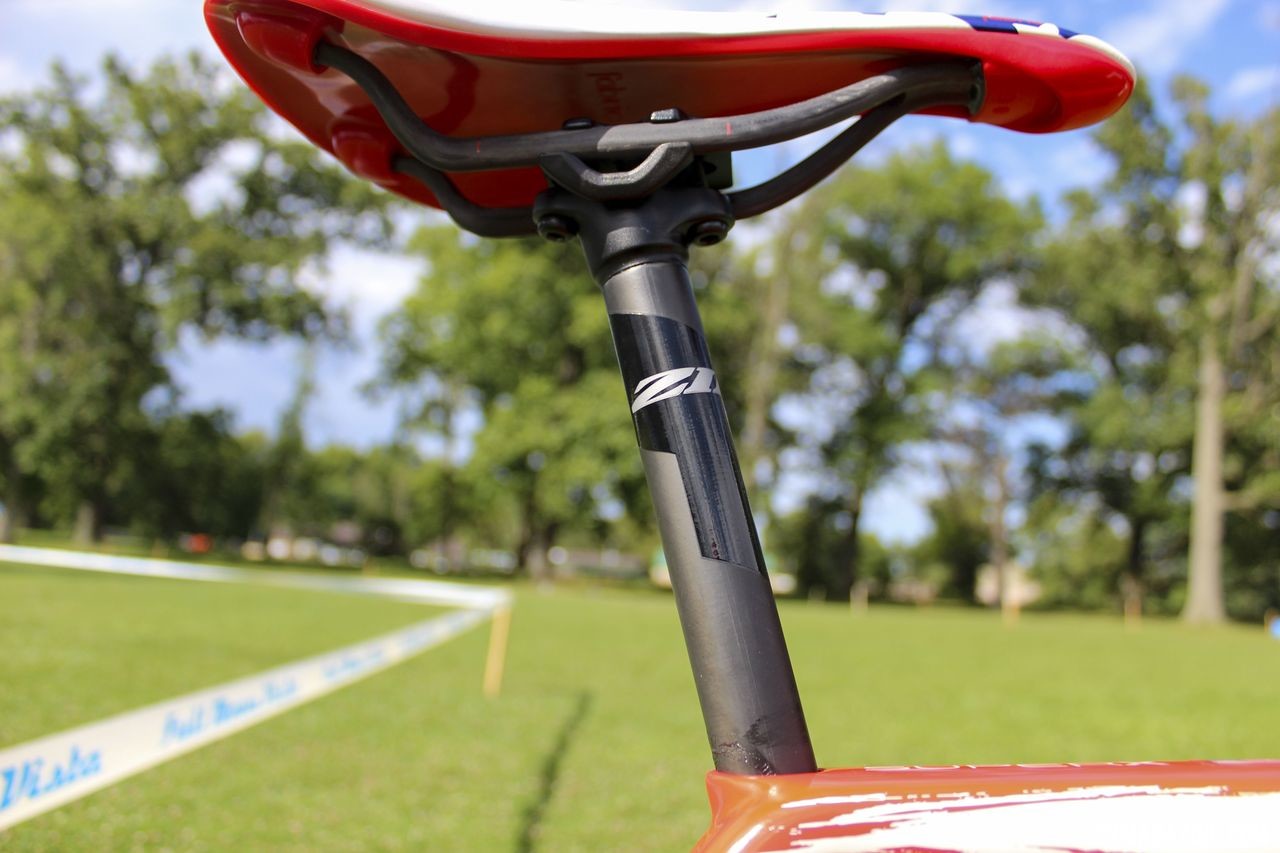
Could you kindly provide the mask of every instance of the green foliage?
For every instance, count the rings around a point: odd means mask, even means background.
[[[260,435],[235,436],[230,417],[222,412],[171,413],[152,425],[154,439],[138,450],[137,462],[148,469],[132,471],[121,492],[122,502],[130,508],[129,517],[116,519],[143,535],[168,538],[183,532],[199,532],[232,539],[245,538],[255,530],[263,498],[267,442]]]
[[[832,596],[844,599],[858,570],[857,533],[865,494],[895,466],[905,445],[931,436],[933,415],[928,404],[930,394],[943,386],[948,370],[937,353],[947,322],[970,303],[984,285],[997,277],[1018,276],[1028,266],[1031,238],[1041,222],[1036,206],[1015,204],[1000,193],[990,173],[975,165],[957,161],[940,145],[895,155],[879,168],[847,168],[794,214],[804,222],[795,226],[795,250],[817,268],[802,270],[793,291],[800,351],[811,369],[808,396],[834,423],[814,451],[831,493],[841,496],[851,521],[844,561],[836,567]]]
[[[497,503],[506,494],[527,496],[537,524],[589,526],[592,520],[602,518],[603,502],[623,499],[623,480],[637,481],[642,476],[634,436],[625,419],[627,397],[614,370],[593,370],[567,389],[544,377],[528,376],[505,402],[492,408],[484,428],[476,438],[475,453],[468,465],[479,493]],[[633,521],[647,517],[639,488],[625,493],[639,505],[628,507]]]
[[[1234,617],[1254,622],[1261,620],[1268,612],[1280,613],[1280,559],[1280,537],[1276,534],[1280,526],[1280,512],[1270,511],[1258,515],[1232,514],[1227,520],[1225,539],[1225,594],[1227,611]]]
[[[756,512],[766,517],[783,468],[807,488],[805,510],[772,526],[770,542],[802,583],[844,600],[858,578],[881,590],[898,575],[941,580],[945,594],[968,597],[978,565],[1020,554],[1062,606],[1112,606],[1119,592],[1166,612],[1185,598],[1188,499],[1208,489],[1226,517],[1225,584],[1230,612],[1249,619],[1277,603],[1274,534],[1280,497],[1280,306],[1275,269],[1280,110],[1237,121],[1213,116],[1205,87],[1185,79],[1175,84],[1175,119],[1167,122],[1146,88],[1095,136],[1112,167],[1101,187],[1068,197],[1068,219],[1046,237],[1037,204],[1011,202],[986,170],[954,159],[942,144],[895,154],[876,166],[850,167],[773,221],[754,246],[694,251],[689,263]],[[383,326],[382,371],[370,390],[396,395],[405,414],[402,432],[385,448],[308,448],[302,428],[312,375],[308,370],[275,440],[237,435],[223,412],[185,413],[164,364],[176,344],[198,337],[340,337],[345,323],[304,286],[336,241],[386,242],[388,200],[318,157],[309,144],[279,138],[254,98],[196,56],[135,73],[111,58],[93,87],[55,67],[48,86],[0,106],[0,496],[10,521],[64,525],[75,517],[89,536],[109,522],[157,538],[196,530],[234,539],[277,529],[323,537],[349,521],[371,553],[400,553],[431,542],[513,549],[531,570],[551,543],[653,550],[653,516],[617,376],[606,314],[576,245],[474,240],[451,227],[420,230],[409,247],[425,266],[420,286]],[[888,550],[862,532],[864,499],[921,443],[944,451],[949,490],[928,507],[933,529],[914,550]],[[954,336],[954,322],[990,284],[1009,280],[1046,323],[1032,335],[979,353]],[[1206,374],[1221,377],[1221,483],[1189,477]],[[1018,423],[1028,413],[1053,416],[1069,428],[1062,447],[1019,446]]]
[[[1069,372],[1074,393],[1060,400],[1073,432],[1057,459],[1042,456],[1034,476],[1041,494],[1047,489],[1067,501],[1095,501],[1102,520],[1129,538],[1122,576],[1138,590],[1150,582],[1163,587],[1179,558],[1152,552],[1186,537],[1185,504],[1195,433],[1216,425],[1227,433],[1226,447],[1197,443],[1198,464],[1208,465],[1194,478],[1194,504],[1211,525],[1200,532],[1207,549],[1191,560],[1193,572],[1210,571],[1223,543],[1213,540],[1212,519],[1234,508],[1257,526],[1276,499],[1278,451],[1276,318],[1280,316],[1275,274],[1263,261],[1278,249],[1272,221],[1280,207],[1280,109],[1246,122],[1214,118],[1207,109],[1207,88],[1185,77],[1174,84],[1177,123],[1162,121],[1149,91],[1141,85],[1128,106],[1094,135],[1113,165],[1108,181],[1095,193],[1076,192],[1069,200],[1073,216],[1045,252],[1045,264],[1025,294],[1029,303],[1054,310],[1079,333],[1081,348]],[[1257,606],[1236,613],[1257,615]]]
[[[281,333],[313,337],[341,332],[341,324],[300,281],[336,239],[380,241],[386,233],[382,198],[320,159],[309,144],[275,137],[260,104],[243,88],[225,86],[225,71],[194,54],[183,60],[162,60],[141,76],[109,56],[94,88],[55,65],[48,86],[0,102],[0,179],[0,270],[6,280],[0,298],[0,439],[10,470],[5,479],[39,478],[48,493],[47,508],[59,518],[79,507],[86,535],[98,535],[107,512],[116,512],[121,499],[154,468],[137,457],[155,438],[147,401],[169,382],[162,355],[187,331],[208,337],[227,333],[261,340]],[[18,488],[8,498],[24,499]]]
[[[1036,607],[1115,610],[1117,582],[1125,568],[1127,546],[1124,537],[1111,528],[1096,512],[1046,495],[1030,503],[1027,522],[1019,538],[1031,560],[1033,579],[1041,586],[1041,597]]]
[[[484,419],[465,468],[455,475],[487,515],[510,523],[473,519],[499,541],[516,551],[522,565],[538,569],[540,555],[565,531],[595,542],[610,538],[610,522],[624,511],[631,525],[644,527],[652,514],[616,367],[603,299],[588,276],[578,246],[555,247],[536,241],[476,241],[451,229],[424,229],[411,241],[411,250],[421,254],[429,267],[418,289],[386,323],[382,385],[416,394],[408,427],[455,445],[457,412],[467,403],[478,407]]]
[[[545,377],[567,386],[592,368],[614,367],[607,317],[576,245],[555,246],[536,240],[480,241],[449,227],[424,229],[411,240],[407,249],[425,260],[428,269],[418,289],[388,321],[385,330],[384,371],[387,382],[414,385],[428,375],[447,385],[452,380],[477,394],[483,406],[514,392],[525,376]]]
[[[812,598],[843,582],[837,570],[848,558],[850,517],[836,503],[814,496],[800,509],[772,520],[767,530],[766,556],[772,558],[769,568],[770,572],[782,570],[795,575],[801,592]],[[884,544],[874,534],[864,531],[858,535],[858,552],[861,568],[859,579],[864,583],[868,599],[887,600],[890,584],[907,568],[914,568],[914,564],[905,558],[903,547]]]
[[[955,484],[942,495],[929,501],[927,507],[932,530],[912,549],[912,558],[918,575],[938,582],[940,595],[963,601],[973,601],[979,569],[991,561],[992,542],[987,517],[988,501],[980,482],[972,480]]]

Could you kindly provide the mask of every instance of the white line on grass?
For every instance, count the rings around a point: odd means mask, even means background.
[[[493,609],[507,604],[510,597],[506,590],[426,580],[332,576],[312,573],[239,568],[225,565],[120,556],[64,550],[0,545],[0,561],[69,569],[160,578],[261,585],[369,595],[417,603],[480,609]]]
[[[0,545],[0,561],[71,569],[189,580],[244,583],[373,595],[417,603],[461,606],[465,609],[419,622],[397,631],[227,683],[148,706],[0,751],[0,830],[77,799],[141,771],[232,734],[388,668],[448,640],[510,606],[510,595],[504,590],[463,586],[435,581],[327,577],[322,575],[271,571]]]

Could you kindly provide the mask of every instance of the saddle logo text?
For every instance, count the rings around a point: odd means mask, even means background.
[[[659,401],[685,395],[709,393],[720,394],[717,379],[713,370],[706,367],[683,367],[665,371],[646,378],[637,384],[633,396],[632,410],[633,414],[650,405]]]

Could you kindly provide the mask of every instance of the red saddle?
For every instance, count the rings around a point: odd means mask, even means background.
[[[1042,23],[935,13],[712,13],[629,10],[550,0],[535,3],[500,0],[207,0],[204,15],[221,50],[259,96],[316,144],[334,154],[355,172],[417,201],[439,206],[433,195],[417,181],[392,171],[388,164],[402,150],[363,90],[346,75],[317,65],[313,52],[321,39],[350,50],[375,65],[428,127],[448,136],[475,138],[556,130],[570,119],[612,125],[646,121],[655,111],[673,108],[697,117],[733,116],[793,104],[889,70],[964,57],[980,63],[986,91],[975,113],[960,107],[936,107],[925,111],[1036,133],[1067,130],[1100,121],[1124,104],[1134,85],[1134,68],[1122,54],[1101,40]],[[539,168],[531,167],[449,175],[464,198],[486,207],[527,207],[547,184]]]

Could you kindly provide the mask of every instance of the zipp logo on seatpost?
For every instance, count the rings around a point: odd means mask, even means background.
[[[644,379],[637,384],[633,396],[632,414],[650,405],[659,401],[683,395],[707,393],[720,394],[718,382],[713,369],[705,367],[683,367],[664,371]]]

